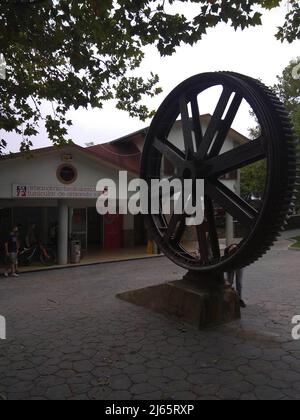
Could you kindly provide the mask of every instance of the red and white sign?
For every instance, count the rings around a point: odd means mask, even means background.
[[[20,184],[14,184],[12,190],[12,197],[20,199],[52,199],[97,199],[101,193],[96,191],[96,186],[92,187],[88,187],[53,186],[26,185]]]

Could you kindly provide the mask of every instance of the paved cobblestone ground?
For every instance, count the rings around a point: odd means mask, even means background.
[[[0,280],[0,314],[7,318],[8,330],[8,339],[0,342],[0,399],[112,399],[244,399],[300,399],[300,341],[293,341],[291,337],[291,318],[300,312],[300,292],[299,281],[300,253],[286,250],[288,244],[282,240],[264,259],[246,271],[245,298],[249,306],[243,313],[243,320],[216,329],[200,332],[191,327],[179,324],[173,320],[117,300],[114,296],[119,292],[169,280],[179,279],[184,272],[163,258],[24,275],[19,279]]]

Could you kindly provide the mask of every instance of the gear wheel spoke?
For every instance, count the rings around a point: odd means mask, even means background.
[[[262,139],[257,139],[223,154],[209,159],[205,162],[208,168],[207,173],[207,177],[219,177],[235,170],[240,169],[253,163],[257,162],[266,158],[266,154],[264,149]]]

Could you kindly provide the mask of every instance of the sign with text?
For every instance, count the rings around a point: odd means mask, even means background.
[[[46,186],[32,185],[14,184],[12,188],[12,197],[20,199],[95,199],[99,197],[100,193],[96,191],[96,186],[87,186],[83,187],[79,186],[75,187],[65,186]]]

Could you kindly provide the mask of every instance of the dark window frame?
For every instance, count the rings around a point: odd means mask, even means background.
[[[72,165],[67,163],[63,163],[65,164],[62,164],[58,167],[57,172],[56,174],[58,179],[62,184],[69,185],[73,184],[77,180],[78,176],[78,172],[76,168]],[[67,168],[73,171],[74,175],[74,177],[70,180],[65,180],[62,176],[62,170],[65,168]]]

